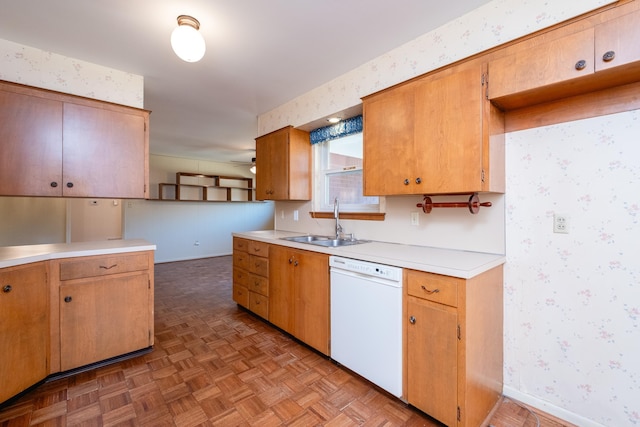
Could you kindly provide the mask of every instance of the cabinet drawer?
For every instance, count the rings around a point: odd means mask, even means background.
[[[116,256],[104,256],[96,257],[76,258],[70,261],[62,261],[60,264],[60,281],[108,275],[136,271],[143,271],[149,269],[149,259],[146,253],[139,254],[132,254]]]
[[[245,239],[239,238],[235,238],[234,236],[233,243],[233,250],[236,251],[241,251],[246,252],[248,251],[248,247],[249,241]]]
[[[255,241],[249,241],[249,248],[248,250],[249,254],[262,257],[268,257],[269,251],[269,244],[267,243]]]
[[[233,264],[234,268],[236,268],[249,269],[249,257],[248,253],[244,252],[233,251]]]
[[[269,296],[268,289],[269,291],[268,282],[268,277],[259,276],[254,274],[250,274],[247,287],[253,292],[255,292],[265,296]]]
[[[249,271],[260,276],[268,277],[268,266],[269,264],[268,259],[253,255],[250,255],[249,267]]]
[[[268,299],[266,296],[255,293],[250,291],[249,294],[249,310],[262,317],[268,320]]]
[[[458,285],[464,283],[463,279],[411,270],[405,270],[405,274],[408,294],[412,296],[455,307],[457,306]]]
[[[238,304],[247,308],[249,307],[249,293],[247,288],[234,283],[233,286],[233,300]]]
[[[250,274],[249,272],[245,270],[240,268],[234,267],[233,270],[233,284],[235,285],[237,284],[241,286],[248,287],[248,286],[250,282]]]

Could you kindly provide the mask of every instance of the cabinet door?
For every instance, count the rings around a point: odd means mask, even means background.
[[[420,300],[414,298],[410,298],[407,306],[409,319],[407,330],[407,368],[408,382],[407,395],[409,403],[449,426],[455,426],[457,417],[457,381],[458,377],[457,366],[457,315],[454,309]]]
[[[490,99],[504,108],[515,108],[533,103],[526,99],[526,92],[570,81],[594,73],[593,57],[594,53],[594,30],[591,28],[529,48],[521,50],[511,55],[491,61],[489,65],[489,82],[488,95]],[[540,92],[535,96],[547,96],[547,94]],[[521,93],[520,97],[514,96]],[[555,90],[552,86],[549,90]],[[584,61],[583,65],[578,63]]]
[[[13,196],[62,196],[62,102],[17,93],[0,91],[0,195]]]
[[[150,303],[150,289],[149,274],[144,273],[112,278],[98,278],[67,283],[60,286],[60,311],[61,367],[64,371],[145,348],[151,345],[151,332],[149,311]]]
[[[419,165],[416,175],[422,184],[410,183],[413,194],[428,194],[482,191],[483,153],[483,103],[482,70],[480,65],[475,65],[442,77],[421,81],[415,89],[415,156]]]
[[[363,147],[364,156],[363,165],[364,195],[382,195],[405,194],[413,192],[409,184],[415,181],[414,126],[414,100],[413,85],[409,84],[388,91],[364,100],[363,105],[364,114]]]
[[[144,198],[145,194],[146,133],[144,116],[68,103],[64,104],[63,136],[63,166],[64,196],[77,197],[137,198]]]
[[[266,135],[256,140],[256,196],[258,200],[283,200],[288,198],[288,192],[286,186],[288,179],[288,169],[287,165],[288,151],[288,138],[287,129],[283,129]]]
[[[294,253],[286,247],[275,245],[271,245],[269,253],[269,321],[275,325],[292,334],[294,330],[294,307],[295,301],[293,283],[294,282],[293,273]]]
[[[305,251],[295,251],[294,260],[295,282],[295,320],[294,335],[307,344],[325,354],[329,354],[329,276],[328,255]]]
[[[640,11],[637,11],[604,23],[596,27],[595,42],[595,51],[596,71],[600,71],[624,65],[635,64],[636,66],[629,69],[629,73],[633,73],[637,81],[640,64],[640,45],[637,40],[640,40]]]
[[[0,350],[0,398],[2,402],[26,389],[46,377],[48,373],[49,323],[49,293],[46,277],[46,268],[44,262],[0,270]]]

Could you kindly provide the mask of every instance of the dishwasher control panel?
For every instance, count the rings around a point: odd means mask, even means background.
[[[347,271],[355,272],[360,274],[387,279],[391,281],[400,282],[402,279],[402,268],[359,260],[335,256],[330,256],[329,263],[330,267]]]

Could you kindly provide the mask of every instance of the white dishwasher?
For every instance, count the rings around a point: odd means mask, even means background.
[[[397,397],[402,395],[402,268],[334,256],[330,256],[331,306],[331,358]]]

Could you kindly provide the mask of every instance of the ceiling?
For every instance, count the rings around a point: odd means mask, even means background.
[[[253,0],[98,0],[0,0],[0,38],[69,57],[144,76],[145,109],[151,110],[150,153],[225,162],[248,161],[254,156],[257,116],[301,95],[491,0],[456,0],[444,3],[440,0]],[[170,47],[170,36],[180,14],[192,15],[199,20],[207,46],[205,57],[199,63],[186,63],[177,58]]]

